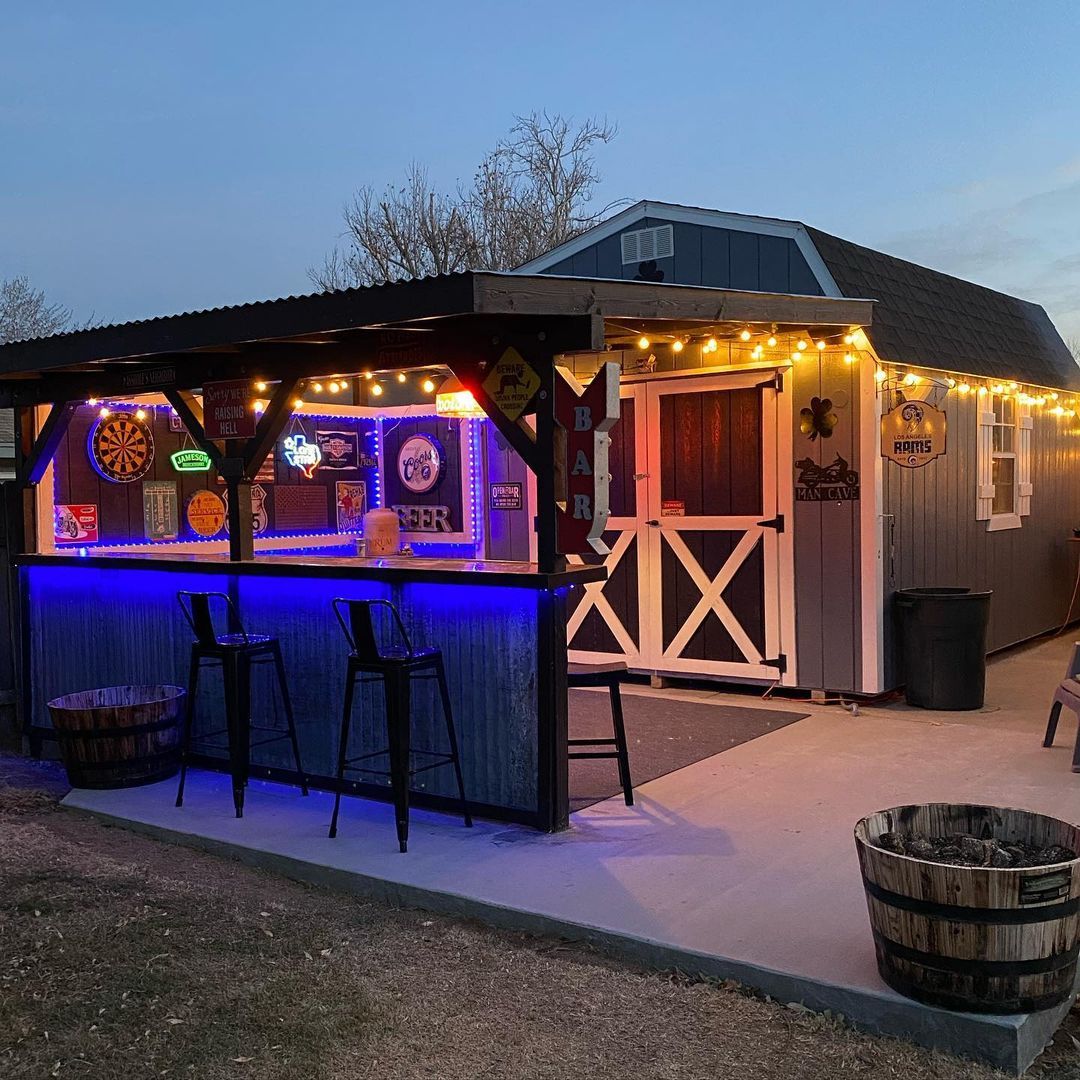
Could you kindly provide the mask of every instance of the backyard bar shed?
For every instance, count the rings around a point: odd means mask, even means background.
[[[868,249],[796,222],[642,201],[520,269],[524,272],[874,300],[873,325],[829,340],[808,331],[794,339],[748,327],[744,338],[717,344],[641,334],[639,347],[626,323],[622,475],[613,482],[625,501],[611,524],[608,584],[592,586],[593,603],[583,617],[570,616],[570,646],[586,656],[618,654],[643,671],[736,675],[718,631],[685,642],[672,627],[671,594],[709,587],[708,600],[730,600],[739,588],[724,572],[739,556],[711,534],[724,521],[721,492],[710,505],[694,505],[700,476],[710,470],[714,395],[737,384],[743,364],[767,362],[790,372],[779,397],[792,399],[779,413],[792,422],[790,452],[762,462],[765,478],[793,508],[783,523],[792,552],[791,594],[764,598],[794,621],[794,645],[785,659],[798,687],[873,694],[903,683],[892,615],[892,596],[898,588],[955,585],[994,590],[989,641],[992,651],[1054,629],[1069,620],[1080,545],[1069,542],[1080,521],[1080,368],[1040,306]],[[925,436],[932,421],[937,427],[929,454],[901,436]],[[664,444],[672,423],[679,439],[673,458]],[[676,386],[687,393],[666,409],[667,395]],[[883,416],[893,440],[885,457]]]

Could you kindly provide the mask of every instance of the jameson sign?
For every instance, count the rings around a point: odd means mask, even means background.
[[[905,401],[895,407],[881,418],[881,454],[905,468],[916,468],[924,466],[946,452],[946,413],[924,401]]]

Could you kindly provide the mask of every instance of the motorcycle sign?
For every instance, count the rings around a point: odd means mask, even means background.
[[[809,457],[795,461],[795,466],[799,470],[796,480],[795,501],[853,501],[859,499],[859,473],[850,467],[847,461],[837,454],[830,465],[819,465]]]

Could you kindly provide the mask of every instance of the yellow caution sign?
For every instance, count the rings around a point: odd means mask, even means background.
[[[509,419],[516,421],[525,410],[540,386],[540,378],[514,347],[510,346],[503,353],[482,384],[485,391]]]

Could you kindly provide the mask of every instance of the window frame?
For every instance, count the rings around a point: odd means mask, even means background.
[[[1031,484],[1030,479],[1030,435],[1032,424],[1030,404],[1023,393],[1004,390],[991,390],[985,403],[979,401],[977,520],[985,520],[990,533],[1023,527],[1023,517],[1030,513]],[[1012,503],[1011,509],[995,512],[993,506],[996,495],[996,486],[993,481],[995,460],[1008,459],[1013,460]],[[1002,404],[1008,402],[1012,411],[1011,421],[999,420],[998,413],[1007,414]],[[997,431],[1009,432],[1012,439],[996,438]],[[995,442],[1010,444],[1011,449],[997,449]]]

